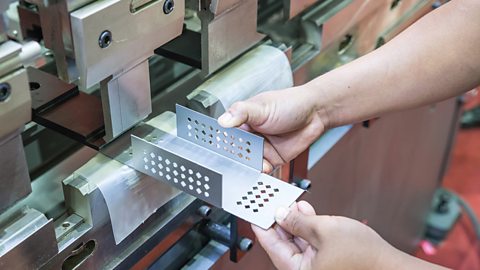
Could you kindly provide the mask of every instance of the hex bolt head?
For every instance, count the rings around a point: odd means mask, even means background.
[[[11,87],[9,83],[0,83],[0,102],[2,102],[6,101],[9,97],[11,93]]]
[[[163,10],[165,14],[169,14],[174,10],[174,6],[175,6],[174,0],[165,0],[163,7]]]
[[[103,48],[107,48],[112,42],[112,34],[110,31],[106,30],[100,34],[98,41],[99,47],[103,49]]]
[[[238,247],[240,250],[245,252],[249,250],[253,247],[253,241],[251,239],[244,237],[239,241],[238,246]]]
[[[202,206],[197,209],[197,214],[202,217],[205,218],[207,218],[210,214],[212,210],[209,206],[205,205]]]

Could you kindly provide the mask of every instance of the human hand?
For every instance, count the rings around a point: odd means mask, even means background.
[[[264,230],[252,224],[252,228],[260,244],[265,250],[275,266],[279,269],[374,269],[400,269],[394,267],[405,266],[404,256],[409,256],[397,250],[390,245],[368,226],[355,220],[343,217],[331,216],[316,216],[313,207],[305,201],[299,201],[288,209],[282,208],[278,209],[275,217],[278,224],[272,228]]]
[[[264,172],[269,173],[273,170],[273,166],[281,165],[295,158],[312,144],[325,130],[325,119],[320,119],[319,114],[315,111],[314,103],[309,95],[309,91],[301,86],[277,91],[273,91],[262,93],[247,100],[234,103],[218,120],[219,124],[224,127],[240,127],[250,131],[261,133],[267,140],[265,144],[264,154],[265,160],[263,168]]]

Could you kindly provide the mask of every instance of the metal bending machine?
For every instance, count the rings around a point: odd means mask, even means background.
[[[145,170],[130,165],[136,156],[132,142],[151,144],[173,136],[196,121],[189,119],[181,128],[175,105],[179,104],[206,115],[218,117],[233,103],[263,92],[299,85],[381,46],[419,18],[440,5],[443,1],[421,0],[257,0],[2,0],[0,7],[0,269],[247,269],[273,269],[273,265],[254,239],[249,224],[208,201],[214,188],[212,176],[216,173],[200,167],[192,176],[201,180],[203,201],[188,192],[157,179],[165,164],[153,151],[145,162]],[[309,189],[302,198],[312,203],[319,213],[342,215],[366,221],[391,243],[407,252],[412,251],[422,234],[431,199],[445,168],[458,114],[458,101],[450,100],[432,106],[395,114],[358,124],[330,130],[298,158],[275,171],[273,176],[302,189]],[[229,151],[245,164],[257,153],[249,141],[226,142],[237,138],[226,134],[211,144]],[[207,144],[208,136],[214,137],[203,124],[195,123],[195,138]],[[275,189],[259,180],[254,188],[275,197]],[[186,164],[195,158],[187,155],[173,161],[171,169],[181,160]],[[162,169],[150,174],[149,161]],[[189,171],[178,164],[179,177]],[[263,207],[263,203],[255,202],[255,207]]]

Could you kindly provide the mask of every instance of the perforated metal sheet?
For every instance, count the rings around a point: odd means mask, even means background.
[[[274,213],[278,207],[289,207],[305,191],[290,184],[265,174],[260,174],[255,182],[248,185],[237,185],[231,188],[224,189],[223,197],[230,198],[224,201],[223,209],[230,213],[258,226],[265,229],[269,228],[274,222]]]
[[[222,175],[216,172],[187,160],[175,154],[165,150],[149,142],[132,135],[132,147],[134,158],[135,168],[140,171],[150,176],[163,181],[185,192],[205,201],[217,206],[221,206],[222,198]]]
[[[237,161],[218,154],[202,144],[193,143],[188,140],[155,129],[148,137],[152,138],[150,142],[132,135],[132,140],[134,167],[139,170],[157,179],[164,181],[181,189],[196,197],[223,209],[236,216],[265,229],[269,228],[274,222],[274,214],[276,209],[281,206],[288,207],[305,191],[299,188],[268,175],[264,174],[259,170],[245,165]],[[187,187],[178,186],[179,182],[166,179],[165,168],[161,176],[157,168],[152,172],[152,166],[165,165],[165,157],[171,161],[170,167],[173,167],[173,160],[177,163],[177,169],[183,164],[186,169],[191,168],[194,176],[198,170],[200,176],[209,176],[209,196],[205,197],[204,190],[197,192],[195,187],[193,191]],[[162,159],[161,163],[157,162],[159,155]],[[199,188],[204,183],[200,182]]]
[[[217,120],[184,107],[176,104],[177,124],[177,136],[215,152],[221,155],[239,162],[260,171],[262,171],[264,138],[237,128],[223,128],[217,122]]]

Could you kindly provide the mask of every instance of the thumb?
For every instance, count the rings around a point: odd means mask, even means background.
[[[227,112],[222,115],[218,118],[218,123],[222,126],[226,128],[237,127],[243,124],[248,124],[252,126],[257,126],[262,124],[268,117],[261,105],[255,102],[249,101],[241,101],[235,103],[229,108]]]
[[[282,207],[278,208],[275,214],[275,219],[278,225],[286,231],[294,236],[300,237],[315,246],[318,244],[318,240],[319,235],[316,228],[317,227],[316,216],[306,215],[293,208],[288,209]]]

